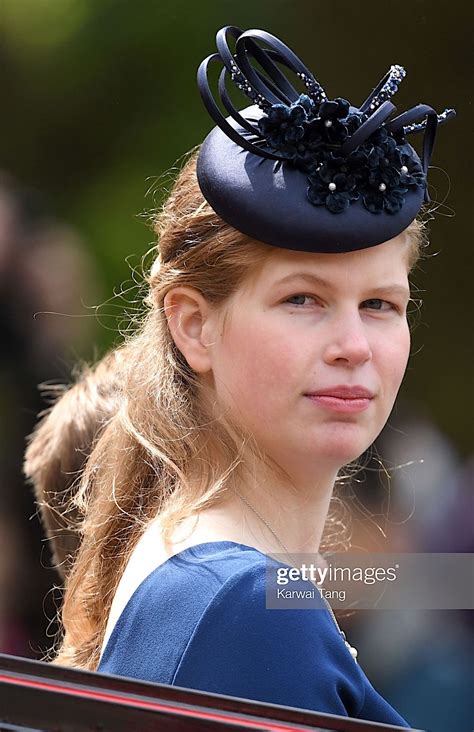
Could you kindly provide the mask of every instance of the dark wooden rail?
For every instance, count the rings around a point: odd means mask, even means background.
[[[13,656],[0,654],[0,732],[200,732],[218,730],[289,732],[300,730],[311,730],[318,732],[365,732],[400,731],[407,732],[405,728],[313,712],[306,710],[160,684],[153,684],[115,676],[77,670]]]

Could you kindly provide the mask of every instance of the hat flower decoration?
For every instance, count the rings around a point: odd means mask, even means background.
[[[243,31],[235,26],[227,26],[218,32],[216,38],[218,52],[205,59],[198,68],[198,86],[206,108],[217,125],[201,146],[197,169],[199,183],[205,197],[222,218],[246,233],[276,246],[315,251],[346,251],[376,244],[395,236],[416,216],[424,201],[428,202],[427,177],[437,126],[455,115],[454,109],[445,109],[440,115],[428,104],[419,104],[395,117],[396,106],[391,101],[406,73],[402,66],[393,65],[359,108],[340,97],[329,99],[320,83],[298,57],[278,38],[262,30]],[[223,64],[217,85],[219,97],[229,116],[223,115],[211,92],[208,77],[209,65],[215,62]],[[228,79],[251,100],[252,105],[238,112],[227,91]],[[423,132],[423,150],[421,159],[407,140],[408,135]],[[305,90],[301,94],[280,67],[290,70],[301,80]],[[231,51],[229,44],[231,37],[235,42],[235,51]]]

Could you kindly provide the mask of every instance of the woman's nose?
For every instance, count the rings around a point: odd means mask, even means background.
[[[372,358],[372,353],[365,326],[361,319],[359,314],[351,317],[345,316],[332,323],[330,335],[325,348],[324,359],[327,363],[338,363],[345,364],[352,367],[361,365]]]

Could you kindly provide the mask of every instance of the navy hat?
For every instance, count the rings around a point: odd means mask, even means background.
[[[392,116],[397,108],[390,100],[407,72],[400,66],[394,64],[360,107],[353,106],[343,98],[328,99],[323,88],[299,58],[278,38],[262,30],[242,30],[232,25],[218,31],[216,38],[218,52],[206,58],[198,68],[198,87],[207,110],[217,125],[207,136],[201,146],[197,161],[198,182],[205,199],[223,220],[246,235],[271,245],[299,251],[334,253],[351,251],[373,246],[393,238],[406,228],[429,199],[427,188],[427,174],[438,124],[454,116],[456,111],[447,108],[440,116],[431,106],[420,104],[397,116]],[[209,65],[215,62],[222,64],[218,85],[219,97],[229,116],[223,115],[210,89],[208,78]],[[228,77],[253,103],[238,112],[230,99],[226,84]],[[422,160],[405,137],[416,132],[424,132]],[[298,77],[305,93],[299,93],[286,73],[286,68]],[[235,40],[234,53],[229,46],[229,37]]]

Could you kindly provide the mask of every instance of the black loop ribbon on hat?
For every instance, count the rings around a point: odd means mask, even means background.
[[[340,151],[342,156],[347,156],[357,147],[361,144],[374,132],[381,126],[396,109],[395,105],[391,102],[387,100],[380,105],[373,113],[343,144]]]
[[[241,73],[235,58],[229,47],[227,36],[230,35],[236,40],[243,34],[242,30],[235,26],[228,26],[219,30],[216,36],[216,45],[224,64],[230,75],[235,68]],[[284,64],[284,58],[278,52],[273,49],[262,50],[255,44],[254,48],[256,51],[255,57],[270,74],[274,80],[282,80],[286,82],[285,78],[274,64],[269,63],[268,56]],[[255,68],[255,71],[261,81],[268,86],[275,100],[283,103],[287,103],[288,99],[282,91],[267,78],[263,76],[259,70]],[[269,108],[272,102],[266,100]],[[250,82],[247,78],[245,81],[251,86]]]
[[[261,48],[255,41],[259,40],[263,41],[280,56],[281,62],[296,74],[303,74],[309,79],[317,83],[311,72],[288,46],[271,34],[261,30],[252,29],[244,32],[236,40],[236,60],[240,68],[254,89],[263,96],[272,104],[284,102],[290,104],[298,99],[299,93],[278,68],[271,60],[268,52]],[[277,98],[270,88],[257,73],[255,68],[251,64],[249,60],[250,55],[255,58],[277,84],[280,91],[285,95],[287,99]]]
[[[263,158],[280,161],[282,157],[269,151],[268,144],[258,127],[242,116],[232,102],[226,88],[226,81],[229,76],[244,94],[266,111],[274,104],[290,105],[301,95],[275,63],[276,61],[298,75],[303,75],[306,81],[322,99],[326,94],[311,72],[289,47],[273,35],[264,31],[254,29],[243,32],[238,26],[226,26],[217,32],[215,41],[219,52],[206,58],[199,66],[197,75],[198,87],[205,106],[214,121],[233,141],[244,149]],[[225,118],[216,102],[209,85],[208,74],[209,65],[214,62],[221,62],[223,66],[218,82],[218,92],[220,100],[228,113],[251,137],[243,136]],[[266,75],[250,63],[250,57],[258,62]],[[234,55],[229,46],[229,38],[236,40]],[[256,41],[264,42],[270,48],[261,48]]]
[[[423,141],[422,166],[426,179],[435,141],[438,123],[438,116],[435,110],[431,106],[424,104],[419,104],[390,121],[386,126],[388,132],[395,132],[408,125],[421,119],[426,119],[426,124]],[[427,185],[425,188],[425,203],[430,201]]]
[[[325,92],[312,73],[291,49],[275,36],[263,30],[253,29],[245,31],[236,26],[226,26],[216,33],[216,43],[218,52],[205,59],[200,65],[198,71],[198,87],[205,106],[214,121],[229,138],[243,149],[261,158],[278,161],[285,161],[284,157],[274,152],[257,124],[258,118],[244,117],[234,106],[226,87],[227,77],[266,115],[274,104],[292,105],[300,97],[300,93],[277,65],[284,66],[303,80],[307,89],[307,93],[317,105],[327,99]],[[392,66],[357,111],[368,117],[340,147],[340,155],[347,156],[370,137],[380,127],[385,126],[388,133],[394,133],[403,128],[405,134],[424,131],[422,159],[422,168],[426,179],[434,145],[438,125],[454,115],[454,110],[447,110],[439,116],[430,105],[420,104],[389,121],[390,117],[396,109],[395,105],[387,99],[381,103],[380,95],[394,93],[405,73],[400,66],[403,75],[394,76],[393,88],[384,89],[394,70]],[[241,129],[236,129],[222,113],[209,86],[208,71],[210,64],[219,61],[223,66],[218,79],[218,94],[223,107]],[[232,38],[235,42],[235,53],[230,49],[229,42]],[[425,185],[425,202],[430,199]],[[259,68],[251,64],[252,59],[259,64]],[[376,103],[377,107],[372,113],[370,109]],[[422,119],[422,124],[412,124]]]
[[[254,126],[245,118],[240,114],[233,104],[227,92],[226,85],[226,80],[231,74],[228,68],[224,67],[219,77],[218,86],[219,95],[223,104],[230,115],[236,121],[245,129],[252,134],[264,139],[258,127]],[[275,90],[275,94],[279,93],[277,88],[273,86],[269,80],[265,80],[267,85]],[[281,57],[276,52],[268,51],[273,55],[276,60],[281,60]],[[286,103],[282,101],[279,103]],[[257,71],[259,75],[261,74]]]
[[[215,53],[203,60],[198,69],[197,77],[199,90],[204,103],[207,110],[216,123],[229,138],[239,146],[252,153],[268,159],[279,160],[279,156],[273,154],[265,150],[260,149],[253,143],[249,141],[236,131],[223,115],[215,101],[210,89],[208,79],[208,71],[209,65],[213,62],[222,62],[222,58],[219,54]],[[261,137],[258,132],[257,128],[252,128],[252,132]],[[228,104],[232,106],[229,99]],[[237,111],[232,107],[237,115]]]

